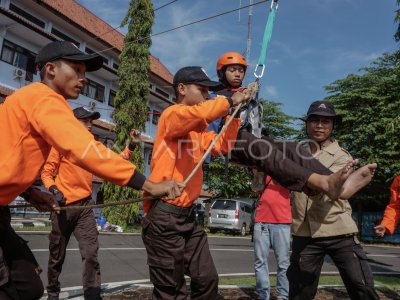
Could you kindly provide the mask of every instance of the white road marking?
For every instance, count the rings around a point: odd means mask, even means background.
[[[147,250],[143,247],[110,247],[108,248],[101,248],[98,250],[103,251],[143,251]],[[254,252],[254,249],[232,248],[210,248],[211,251],[222,251],[241,252]],[[394,258],[400,258],[400,255],[388,254],[367,254],[367,257],[375,257]],[[32,252],[47,252],[50,250],[46,249],[31,249]],[[79,248],[68,248],[67,251],[79,251]]]

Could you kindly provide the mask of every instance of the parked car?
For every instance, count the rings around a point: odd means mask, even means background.
[[[238,233],[243,236],[250,231],[252,224],[252,205],[254,201],[253,199],[216,199],[213,203],[210,209],[209,214],[209,227],[210,233],[214,233],[218,230],[223,230],[230,231]]]

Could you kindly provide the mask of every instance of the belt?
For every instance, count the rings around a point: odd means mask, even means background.
[[[78,200],[75,201],[66,205],[67,206],[82,206],[86,204],[86,203],[92,199],[91,195],[89,196],[88,196],[82,199]]]
[[[188,207],[183,207],[174,205],[166,202],[162,200],[157,200],[155,204],[154,205],[155,207],[159,207],[161,210],[172,213],[173,214],[183,216],[189,216],[194,210],[194,206],[192,205]]]

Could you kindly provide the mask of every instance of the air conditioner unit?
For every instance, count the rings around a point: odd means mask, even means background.
[[[22,69],[16,68],[14,71],[14,77],[17,78],[25,78],[26,74],[26,71]]]

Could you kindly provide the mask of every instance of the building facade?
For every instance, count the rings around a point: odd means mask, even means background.
[[[117,73],[120,62],[118,57],[122,49],[124,36],[74,0],[64,0],[60,1],[48,0],[0,0],[0,103],[15,90],[34,81],[40,81],[39,74],[35,69],[34,61],[39,49],[49,42],[56,40],[65,40],[73,42],[80,50],[89,54],[96,52],[102,55],[104,61],[102,69],[87,74],[88,83],[78,99],[68,101],[72,109],[83,105],[88,106],[101,113],[101,118],[94,123],[93,132],[96,137],[105,143],[112,141],[115,136],[113,132],[112,114],[114,110],[114,99],[118,86],[119,79]],[[144,143],[145,175],[149,176],[149,167],[152,145],[152,141],[156,134],[159,115],[167,107],[175,103],[174,93],[171,85],[173,76],[168,70],[157,58],[150,56],[151,66],[149,91],[148,114],[144,135],[148,137]],[[99,185],[95,183],[94,188],[94,194]]]

